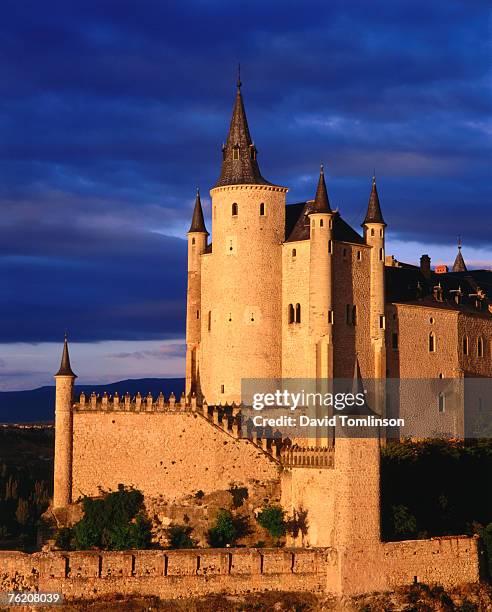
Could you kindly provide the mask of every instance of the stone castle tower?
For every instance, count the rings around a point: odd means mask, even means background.
[[[239,81],[227,139],[222,149],[222,165],[219,179],[211,190],[213,243],[209,245],[199,193],[197,197],[188,239],[188,268],[186,394],[195,393],[212,404],[241,402],[241,380],[260,378],[307,378],[325,380],[335,377],[351,377],[355,358],[359,355],[365,377],[385,377],[385,345],[384,224],[374,179],[364,224],[364,239],[358,234],[331,207],[322,166],[314,200],[286,207],[287,188],[270,183],[261,175],[255,145],[250,134]]]

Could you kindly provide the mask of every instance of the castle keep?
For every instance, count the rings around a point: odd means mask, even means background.
[[[231,124],[223,149],[220,175],[212,190],[212,238],[210,242],[198,192],[188,237],[188,284],[186,338],[186,390],[181,398],[158,396],[73,396],[75,377],[71,367],[67,339],[56,381],[56,423],[54,513],[62,523],[70,506],[82,495],[97,495],[100,487],[115,489],[120,482],[140,488],[149,502],[163,496],[169,505],[180,504],[198,490],[206,494],[227,490],[231,482],[268,493],[290,513],[301,508],[308,512],[309,530],[303,541],[293,538],[289,545],[317,547],[306,566],[300,553],[216,552],[213,571],[237,589],[246,588],[236,572],[253,576],[254,588],[275,588],[265,575],[277,574],[284,585],[300,585],[297,573],[309,575],[304,584],[336,593],[353,593],[390,588],[419,580],[447,585],[479,580],[478,544],[474,538],[444,538],[398,543],[380,541],[379,432],[365,439],[337,438],[334,443],[322,436],[310,443],[267,436],[263,430],[247,429],[241,415],[241,380],[254,378],[331,380],[338,378],[373,379],[459,379],[492,376],[492,271],[468,271],[460,249],[452,272],[442,267],[432,272],[428,255],[422,256],[420,268],[402,263],[385,254],[386,227],[374,177],[361,233],[352,228],[330,201],[322,166],[313,200],[286,205],[287,188],[267,181],[261,173],[238,82]],[[52,560],[57,568],[51,578],[61,581],[84,578],[97,581],[116,557],[82,558],[71,556]],[[151,575],[164,577],[175,571],[178,556],[135,556],[123,559],[124,574],[143,587],[139,568],[152,567]],[[200,555],[186,554],[182,584],[199,584]],[[419,398],[430,420],[446,417],[443,403]],[[453,435],[463,435],[462,419],[441,423]],[[381,416],[388,408],[384,394],[376,394],[373,407]],[[164,592],[168,586],[148,580],[150,593]],[[414,400],[407,399],[398,407],[399,412],[411,411]],[[93,568],[69,574],[76,564]]]

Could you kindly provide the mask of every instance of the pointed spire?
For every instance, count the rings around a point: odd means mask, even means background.
[[[377,191],[375,174],[373,175],[371,192],[368,204],[368,207],[365,219],[362,225],[369,223],[378,223],[386,225],[383,218],[379,201],[378,193]]]
[[[68,340],[67,333],[65,333],[64,344],[62,356],[61,363],[59,370],[54,376],[71,376],[75,378],[77,377],[72,371],[70,362],[68,344]]]
[[[463,257],[461,251],[462,246],[461,237],[458,237],[458,253],[456,257],[455,261],[453,265],[452,272],[467,272],[467,268]]]
[[[189,233],[193,232],[208,233],[206,229],[201,202],[199,188],[197,187],[196,197],[194,210],[191,225],[189,231]]]
[[[222,149],[223,159],[220,177],[214,187],[239,184],[271,184],[262,177],[257,160],[257,151],[250,134],[241,91],[240,67],[238,67],[237,92],[228,134],[226,142]]]
[[[328,213],[332,212],[330,205],[325,181],[324,174],[324,168],[322,163],[320,167],[320,173],[313,209],[311,212],[316,213]]]

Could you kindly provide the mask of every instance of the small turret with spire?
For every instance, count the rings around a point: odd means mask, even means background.
[[[467,268],[463,257],[461,251],[462,246],[461,237],[458,237],[458,252],[455,260],[453,265],[452,272],[467,272]]]
[[[64,343],[61,362],[60,367],[58,371],[54,376],[71,376],[75,378],[78,377],[74,373],[71,368],[69,353],[68,342],[68,335],[66,332],[64,338]]]
[[[376,223],[386,225],[383,218],[382,214],[377,190],[375,173],[372,179],[372,186],[365,219],[362,225],[369,223]]]
[[[320,167],[320,173],[316,193],[313,207],[311,213],[332,213],[329,201],[326,185],[324,174],[324,167],[322,163]]]
[[[190,228],[188,233],[204,233],[208,234],[205,224],[203,212],[201,202],[200,195],[200,191],[197,186],[195,204]]]

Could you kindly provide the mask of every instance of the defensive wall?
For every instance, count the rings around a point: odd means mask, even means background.
[[[350,554],[346,550],[342,555],[332,548],[304,549],[201,549],[175,551],[165,550],[110,552],[56,552],[28,554],[19,552],[0,551],[0,590],[58,591],[68,599],[86,598],[91,599],[114,595],[152,595],[167,599],[171,599],[225,592],[229,594],[274,590],[340,594],[353,594],[378,590],[388,590],[400,585],[412,584],[416,581],[447,586],[476,582],[479,578],[477,538],[450,537],[430,540],[384,543],[376,550]]]

